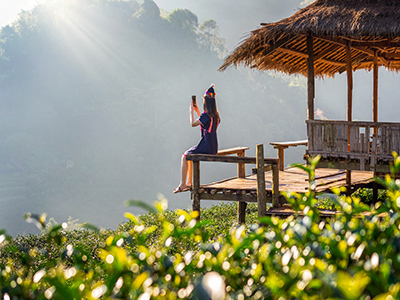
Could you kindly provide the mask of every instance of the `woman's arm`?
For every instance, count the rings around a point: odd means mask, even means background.
[[[190,122],[192,127],[195,127],[200,125],[200,121],[199,120],[194,118],[194,110],[196,109],[196,113],[197,113],[199,117],[199,113],[200,113],[198,108],[196,105],[196,108],[194,107],[193,103],[191,103],[190,110]]]

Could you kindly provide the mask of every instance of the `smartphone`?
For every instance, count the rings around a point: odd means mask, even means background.
[[[196,104],[196,95],[193,95],[192,98],[192,102],[194,106],[198,106]]]

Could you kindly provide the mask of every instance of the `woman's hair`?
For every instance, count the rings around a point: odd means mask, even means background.
[[[209,117],[213,119],[213,121],[218,121],[220,117],[219,114],[218,110],[217,110],[215,98],[207,97],[209,96],[204,96],[204,111],[206,111],[209,116]]]

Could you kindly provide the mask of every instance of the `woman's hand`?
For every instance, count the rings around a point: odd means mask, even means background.
[[[197,114],[199,118],[200,115],[200,111],[197,105],[194,105],[192,101],[190,107],[190,112],[195,111]]]
[[[190,122],[192,127],[196,127],[196,126],[200,125],[200,121],[199,120],[194,118],[194,111],[196,111],[198,115],[199,116],[200,116],[199,109],[197,106],[198,105],[194,106],[193,102],[191,102],[190,109]]]

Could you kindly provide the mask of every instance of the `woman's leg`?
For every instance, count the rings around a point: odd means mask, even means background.
[[[186,186],[190,186],[192,185],[193,171],[193,162],[191,161],[186,162],[188,163],[188,177],[186,182]]]
[[[175,189],[174,188],[174,193],[179,192],[188,187],[185,184],[188,171],[188,162],[185,155],[182,155],[181,164],[181,178],[179,186]]]
[[[187,185],[185,184],[188,171],[188,162],[185,155],[182,155],[181,164],[181,176],[180,187],[184,187]]]

